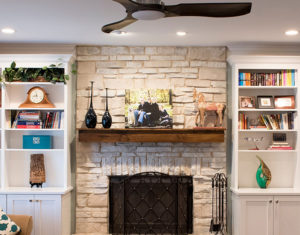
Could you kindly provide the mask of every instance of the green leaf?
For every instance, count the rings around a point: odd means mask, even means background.
[[[16,62],[14,60],[11,64],[11,68],[14,69],[16,68]]]
[[[71,73],[74,75],[78,74],[77,73],[77,68],[76,63],[73,63],[71,66]]]

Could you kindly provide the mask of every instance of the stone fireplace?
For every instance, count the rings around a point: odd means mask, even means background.
[[[78,70],[77,81],[77,128],[83,127],[84,117],[89,104],[89,91],[90,81],[95,81],[94,98],[93,102],[95,110],[98,115],[99,126],[104,110],[105,87],[109,89],[109,110],[112,116],[113,122],[112,128],[124,128],[124,117],[125,89],[153,88],[172,89],[173,93],[173,112],[174,128],[193,128],[196,110],[193,100],[193,90],[196,89],[204,94],[206,101],[226,103],[226,47],[156,47],[78,46],[77,51]],[[226,167],[226,150],[225,143],[89,143],[76,141],[76,234],[109,234],[109,200],[108,196],[109,184],[109,176],[132,175],[145,172],[159,172],[171,175],[180,175],[193,176],[193,234],[201,235],[208,234],[211,214],[211,177],[218,172],[224,172]]]
[[[125,234],[191,234],[193,231],[193,182],[191,176],[177,176],[154,172],[146,172],[129,176],[113,176],[109,177],[109,232],[114,235]]]

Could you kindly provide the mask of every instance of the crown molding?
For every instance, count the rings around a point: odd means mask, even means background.
[[[300,43],[293,44],[289,43],[240,43],[236,44],[228,45],[228,57],[240,55],[250,56],[300,56]]]
[[[75,49],[75,45],[67,44],[54,44],[34,43],[36,44],[30,43],[0,43],[0,54],[73,54]]]

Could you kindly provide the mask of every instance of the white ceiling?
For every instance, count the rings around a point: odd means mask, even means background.
[[[289,43],[293,44],[300,43],[300,35],[293,37],[288,37],[284,35],[285,30],[292,28],[300,30],[300,0],[249,0],[253,3],[252,12],[248,15],[239,17],[229,18],[181,17],[166,18],[154,21],[139,21],[125,28],[129,33],[125,37],[102,33],[101,26],[120,20],[126,15],[123,7],[112,0],[1,0],[0,28],[11,27],[17,31],[14,35],[5,35],[0,32],[0,43],[8,42],[15,43],[27,42],[34,43],[57,43],[111,45],[236,45],[246,43]],[[165,5],[172,5],[180,3],[214,2],[227,2],[223,0],[165,0]],[[188,32],[187,37],[178,37],[174,34],[179,30]],[[241,2],[246,0],[231,0],[230,2]]]

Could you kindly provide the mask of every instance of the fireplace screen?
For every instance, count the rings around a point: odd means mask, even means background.
[[[109,201],[109,232],[112,234],[189,234],[193,232],[193,181],[191,176],[174,176],[153,172],[148,172],[130,176],[110,176]]]

